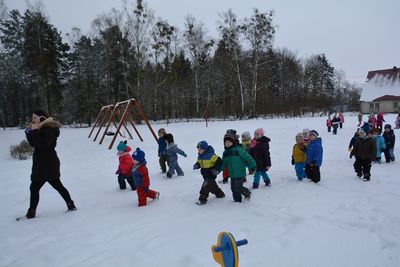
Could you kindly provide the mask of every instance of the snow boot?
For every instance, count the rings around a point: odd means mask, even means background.
[[[26,218],[29,219],[35,218],[36,212],[36,210],[31,208],[29,208],[26,215]]]
[[[69,201],[71,202],[67,202],[68,211],[73,211],[77,210],[76,206],[75,206],[73,201]]]

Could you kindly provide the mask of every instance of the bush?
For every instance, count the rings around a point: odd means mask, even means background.
[[[15,159],[21,160],[25,160],[32,156],[33,154],[34,149],[26,140],[22,140],[19,145],[12,145],[10,148],[10,152],[11,156]]]

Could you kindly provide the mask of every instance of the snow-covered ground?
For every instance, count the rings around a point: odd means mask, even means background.
[[[111,151],[106,148],[111,140],[108,136],[104,145],[98,145],[87,138],[90,129],[62,129],[57,148],[61,163],[62,180],[70,192],[78,208],[77,212],[64,214],[66,207],[60,196],[47,183],[42,189],[36,219],[16,222],[15,218],[24,214],[28,208],[31,160],[21,161],[12,159],[9,154],[9,146],[20,142],[24,137],[23,130],[0,130],[0,266],[189,266],[218,266],[211,256],[211,245],[215,244],[219,231],[230,231],[237,240],[246,238],[250,244],[239,248],[240,266],[400,266],[400,189],[399,162],[372,166],[371,183],[363,182],[354,175],[353,162],[348,156],[347,146],[356,128],[357,117],[347,116],[343,129],[339,129],[337,137],[327,133],[325,126],[325,118],[302,118],[255,120],[226,122],[211,122],[206,129],[204,122],[179,123],[166,125],[153,125],[156,131],[161,126],[174,135],[176,143],[188,154],[188,158],[178,158],[186,176],[164,179],[159,169],[156,143],[145,126],[138,126],[145,142],[128,141],[133,148],[140,147],[145,151],[151,178],[151,187],[161,193],[161,199],[149,202],[147,207],[137,208],[137,193],[129,190],[120,192],[115,174],[118,162],[115,147]],[[201,172],[191,170],[197,156],[196,143],[201,140],[207,140],[221,156],[223,149],[222,139],[226,129],[231,128],[252,133],[257,127],[263,127],[271,140],[272,167],[269,173],[273,187],[263,187],[253,192],[251,201],[238,204],[233,202],[229,184],[220,185],[227,196],[223,200],[210,196],[208,205],[201,206],[195,205],[202,182]],[[298,182],[291,164],[291,153],[295,135],[304,128],[316,129],[323,139],[324,157],[319,185],[306,181]],[[385,120],[394,125],[395,115],[388,115]],[[395,146],[395,154],[400,158],[399,143]],[[248,176],[247,186],[251,185],[252,177]],[[394,132],[399,137],[399,129]]]

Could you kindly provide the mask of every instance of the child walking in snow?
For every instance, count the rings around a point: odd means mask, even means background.
[[[164,153],[165,153],[168,165],[167,178],[171,178],[172,176],[175,172],[176,171],[178,176],[184,176],[184,174],[178,163],[178,158],[177,154],[179,154],[186,158],[187,157],[186,153],[182,150],[178,148],[178,146],[174,143],[174,139],[172,134],[166,134],[164,137],[167,143],[167,145],[166,149]]]
[[[339,117],[339,125],[340,129],[342,129],[344,122],[344,116],[343,112],[339,112],[338,119]]]
[[[234,136],[235,144],[239,144],[239,135],[237,135],[237,131],[233,129],[228,129],[226,132],[226,134],[230,134],[230,135]],[[223,169],[223,180],[221,182],[224,184],[228,183],[228,181],[229,177],[230,177],[228,172],[228,168],[226,167],[227,168]]]
[[[136,190],[136,185],[135,187],[134,181],[131,170],[134,164],[134,162],[130,154],[128,153],[131,151],[131,147],[127,145],[127,141],[122,141],[118,144],[117,148],[118,152],[117,154],[119,158],[119,165],[117,170],[116,173],[118,176],[118,180],[119,186],[121,190],[125,190],[126,188],[126,184],[125,180],[127,181],[130,186],[132,190]]]
[[[335,115],[334,116],[332,119],[333,135],[337,135],[337,130],[339,126],[340,120],[340,118]]]
[[[269,148],[269,142],[271,141],[268,137],[264,136],[264,131],[261,127],[255,130],[254,135],[255,144],[250,148],[250,154],[256,162],[257,167],[254,175],[254,180],[252,188],[256,190],[259,186],[261,176],[266,186],[269,186],[271,183],[270,179],[267,173],[271,166],[271,162]]]
[[[314,130],[313,130],[311,131],[310,132],[310,142],[307,147],[306,150],[306,159],[305,170],[307,177],[313,181],[314,183],[318,183],[320,180],[320,167],[322,163],[323,155],[322,139],[318,136],[318,132]]]
[[[383,135],[384,141],[385,139],[386,148],[384,153],[386,162],[388,163],[391,161],[395,161],[394,151],[395,139],[395,135],[392,129],[390,124],[386,124],[384,127],[384,131]]]
[[[162,173],[166,173],[166,164],[167,158],[166,160],[165,152],[164,154],[167,145],[164,137],[166,133],[165,129],[164,128],[160,128],[158,131],[158,152],[159,162],[161,169]]]
[[[326,122],[327,129],[329,133],[331,132],[332,122],[331,118],[330,117],[329,115],[328,118]]]
[[[252,157],[245,151],[241,145],[236,142],[236,136],[230,133],[226,133],[224,137],[224,144],[225,150],[223,154],[223,163],[218,171],[222,171],[226,166],[228,169],[229,176],[231,179],[231,187],[233,198],[235,202],[242,202],[242,194],[246,199],[250,199],[251,193],[249,189],[243,186],[245,180],[246,174],[246,167],[248,167],[250,171],[254,171],[256,167],[256,163]]]
[[[296,143],[293,147],[292,158],[292,163],[295,167],[296,174],[299,181],[300,181],[307,176],[306,175],[304,168],[305,168],[306,154],[305,152],[306,148],[304,144],[303,136],[301,133],[297,133],[296,138],[295,137]]]
[[[360,112],[358,114],[358,123],[357,127],[360,127],[362,123],[363,114]]]
[[[150,179],[148,175],[148,170],[146,166],[145,153],[138,148],[133,152],[132,157],[134,161],[134,165],[132,171],[135,183],[137,189],[138,201],[138,205],[139,207],[147,205],[147,198],[158,199],[160,195],[160,193],[150,189]]]
[[[382,151],[383,153],[386,148],[385,138],[380,135],[381,133],[379,129],[377,128],[371,131],[375,140],[377,149],[376,158],[374,162],[381,164],[381,157]]]
[[[354,167],[355,173],[356,171],[358,178],[364,176],[364,181],[370,181],[371,173],[370,174],[371,166],[371,162],[375,159],[376,155],[376,143],[374,140],[371,132],[367,135],[363,130],[359,130],[359,138],[355,142],[353,148],[353,153],[355,157]]]
[[[207,141],[201,141],[197,144],[198,154],[198,158],[197,162],[193,165],[193,170],[200,169],[201,167],[201,173],[203,177],[204,181],[201,187],[199,199],[196,203],[200,205],[206,204],[209,194],[210,193],[214,194],[217,198],[221,198],[225,197],[224,192],[219,187],[216,182],[216,178],[218,173],[217,169],[221,168],[222,162],[221,158],[216,155],[212,146],[208,145]]]
[[[250,150],[251,141],[251,137],[250,133],[246,131],[247,132],[243,132],[241,136],[242,143],[241,143],[246,152],[249,152]]]

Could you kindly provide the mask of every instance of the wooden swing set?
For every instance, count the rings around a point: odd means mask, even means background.
[[[136,99],[128,99],[128,100],[116,103],[115,105],[111,105],[103,106],[99,112],[99,113],[88,137],[89,139],[99,123],[99,127],[93,141],[96,141],[100,133],[102,128],[106,125],[105,129],[99,142],[99,144],[102,144],[104,140],[106,135],[109,135],[109,131],[111,124],[115,125],[116,131],[113,136],[113,138],[108,148],[111,149],[118,135],[123,136],[121,132],[122,126],[128,134],[131,139],[133,139],[132,135],[128,128],[128,123],[130,123],[141,141],[143,142],[143,139],[134,123],[134,121],[132,118],[132,111],[136,110],[142,120],[144,120],[150,131],[157,142],[158,142],[157,137],[139,103]]]

